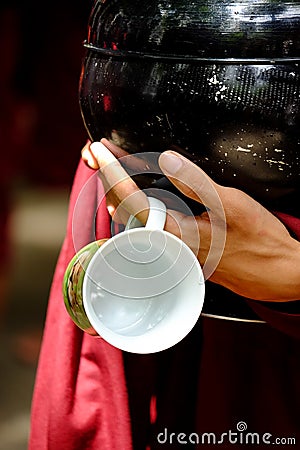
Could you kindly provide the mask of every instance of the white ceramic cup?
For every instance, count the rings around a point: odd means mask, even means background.
[[[169,348],[183,339],[195,325],[200,315],[203,305],[205,289],[204,279],[200,264],[191,249],[180,239],[168,232],[163,230],[166,217],[166,206],[157,199],[148,197],[150,207],[148,219],[144,228],[135,217],[130,218],[125,230],[105,242],[93,256],[87,268],[83,283],[83,303],[86,314],[95,331],[110,344],[122,350],[134,353],[153,353]]]

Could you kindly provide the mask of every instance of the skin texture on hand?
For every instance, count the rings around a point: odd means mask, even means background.
[[[225,287],[242,296],[257,300],[282,302],[300,299],[300,243],[291,237],[288,231],[280,221],[260,204],[241,190],[222,186],[214,182],[203,170],[181,155],[172,151],[166,151],[160,155],[159,164],[162,171],[169,179],[185,196],[205,205],[207,211],[196,217],[186,216],[178,211],[168,210],[165,229],[181,238],[196,254],[203,268],[205,277]],[[86,164],[93,169],[97,170],[106,190],[108,209],[116,221],[126,223],[130,214],[135,214],[144,224],[147,218],[148,201],[145,193],[141,191],[117,160],[127,153],[104,139],[99,143],[87,144],[82,151],[82,157]]]

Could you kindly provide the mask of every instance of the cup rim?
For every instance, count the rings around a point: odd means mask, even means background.
[[[186,243],[176,236],[166,230],[154,229],[138,228],[129,229],[114,236],[103,244],[94,254],[87,268],[82,287],[83,297],[83,302],[86,314],[91,324],[100,336],[110,344],[121,350],[133,353],[142,354],[146,354],[158,352],[164,350],[173,346],[182,340],[193,328],[200,317],[204,301],[205,293],[205,284],[204,275],[199,261],[194,253]],[[105,325],[100,323],[92,306],[88,298],[88,290],[89,274],[92,270],[99,255],[108,247],[114,244],[117,240],[122,239],[123,233],[130,234],[138,234],[142,233],[150,234],[154,231],[167,235],[183,247],[188,253],[194,263],[189,275],[194,277],[198,282],[193,287],[193,295],[189,295],[190,308],[188,317],[182,320],[182,324],[176,330],[172,330],[172,335],[164,336],[163,340],[154,338],[154,329],[148,331],[144,334],[136,336],[120,334],[112,330]]]

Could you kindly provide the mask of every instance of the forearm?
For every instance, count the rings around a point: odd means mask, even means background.
[[[275,212],[274,214],[285,226],[288,230],[291,236],[289,241],[290,255],[287,248],[283,250],[283,264],[281,275],[277,278],[281,278],[286,286],[286,293],[288,296],[286,300],[278,300],[281,301],[300,300],[300,230],[300,219],[296,217],[287,214]]]
[[[265,298],[264,301],[286,302],[300,299],[300,242],[299,242],[291,237],[287,246],[281,249],[282,254],[278,261],[278,264],[273,265],[272,281],[270,287],[270,297],[272,297],[271,293],[274,292],[274,298]],[[268,267],[266,264],[266,272],[268,272]]]
[[[263,240],[260,245],[256,245],[255,257],[253,257],[255,251],[247,253],[248,247],[232,254],[228,260],[226,266],[221,263],[210,279],[214,282],[223,286],[241,296],[258,301],[267,302],[288,302],[300,299],[300,243],[287,234],[278,238],[276,245],[263,246]]]

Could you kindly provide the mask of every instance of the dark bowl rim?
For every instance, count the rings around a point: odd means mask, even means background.
[[[84,40],[83,44],[86,49],[100,54],[104,57],[112,57],[116,59],[137,59],[157,61],[175,63],[173,62],[212,64],[226,64],[230,65],[235,64],[263,65],[274,64],[295,64],[300,63],[300,57],[257,58],[253,57],[243,58],[226,58],[204,57],[199,57],[192,55],[179,55],[159,54],[142,52],[132,51],[124,51],[98,47]]]

